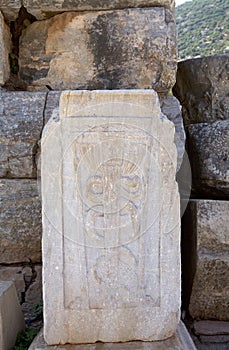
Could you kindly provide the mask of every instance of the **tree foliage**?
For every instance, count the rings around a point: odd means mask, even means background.
[[[178,44],[179,56],[181,59],[193,57],[199,57],[225,53],[229,53],[229,0],[192,0],[181,5],[176,8],[176,19],[178,31]]]

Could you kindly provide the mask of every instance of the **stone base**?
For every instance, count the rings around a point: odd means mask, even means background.
[[[41,331],[30,346],[29,350],[142,350],[140,349],[149,350],[197,350],[186,328],[182,322],[180,322],[176,335],[169,339],[164,341],[152,342],[140,342],[114,343],[97,343],[93,344],[71,345],[47,346],[44,340],[43,335],[43,331]]]
[[[19,304],[14,284],[10,281],[0,281],[0,350],[7,350],[11,349],[14,345],[17,337],[17,333],[25,329],[24,318]]]

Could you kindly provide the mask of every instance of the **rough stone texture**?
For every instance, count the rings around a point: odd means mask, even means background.
[[[221,343],[227,343],[227,347],[229,344],[229,335],[219,335],[217,336],[201,336],[199,337],[201,342],[206,343],[216,343],[218,347],[216,347],[220,350],[221,350]]]
[[[59,116],[59,105],[61,93],[61,91],[51,91],[48,93],[47,100],[45,110],[45,115],[44,113],[45,120],[45,124],[48,122],[51,117],[54,118],[56,117],[58,120]]]
[[[36,159],[36,154],[38,150],[38,142],[40,139],[44,122],[44,110],[46,97],[46,93],[40,92],[36,92],[32,93],[28,92],[6,92],[0,91],[0,96],[1,100],[0,107],[0,116],[1,120],[0,137],[1,141],[0,146],[0,177],[11,178],[37,178]]]
[[[11,44],[11,36],[9,27],[6,24],[3,17],[2,13],[0,11],[0,86],[5,84],[10,75],[9,52],[10,54]]]
[[[13,180],[1,179],[0,182],[0,263],[3,264],[27,262],[29,258],[34,262],[41,262],[41,205],[38,193],[36,180]]]
[[[0,0],[0,9],[4,14],[5,18],[10,21],[17,19],[18,14],[21,4],[22,4],[26,7],[28,12],[32,14],[38,19],[45,19],[53,16],[59,13],[70,11],[83,11],[100,10],[119,9],[137,7],[164,7],[170,10],[174,8],[174,0],[115,0],[111,1],[103,0],[74,0],[76,1],[68,0],[51,0],[53,1],[45,0]]]
[[[124,90],[122,91],[93,91],[65,92],[61,94],[60,109],[60,120],[50,121],[44,131],[42,139],[42,188],[43,210],[44,315],[45,337],[48,344],[85,343],[98,341],[115,342],[141,339],[145,341],[165,339],[173,335],[178,325],[180,304],[180,245],[179,240],[180,230],[179,197],[177,185],[175,181],[176,167],[176,151],[174,141],[174,125],[161,115],[157,95],[154,91]]]
[[[174,123],[175,127],[175,139],[174,139],[177,149],[177,171],[180,169],[184,154],[185,150],[185,144],[186,136],[184,128],[183,120],[181,112],[181,107],[179,102],[174,96],[170,95],[164,96],[160,96],[160,103],[161,109],[163,114],[167,116],[168,119]]]
[[[182,162],[185,149],[185,139],[186,139],[181,111],[181,108],[179,102],[176,98],[171,95],[161,95],[159,101],[160,99],[160,104],[162,112],[168,119],[174,123],[175,127],[175,139],[174,139],[177,149],[178,156],[177,161],[177,169],[178,171]],[[47,100],[45,108],[45,125],[51,117],[58,119],[59,117],[59,103],[61,92],[59,91],[50,91],[47,96]]]
[[[15,288],[14,284],[10,281],[6,282],[0,281],[0,350],[10,350],[15,344],[18,332],[22,331],[25,327],[23,315],[19,305]]]
[[[229,201],[191,200],[187,210],[185,216],[189,218],[192,225],[188,227],[186,222],[186,228],[183,239],[187,244],[185,252],[187,262],[186,271],[186,279],[192,282],[191,298],[189,308],[191,316],[196,319],[208,319],[229,320],[229,290],[228,286],[229,274],[229,265],[228,252],[229,242],[228,219]]]
[[[211,321],[207,320],[209,321],[198,321],[194,323],[194,331],[196,335],[206,335],[210,336],[223,335],[229,335],[229,322],[217,321]]]
[[[0,3],[0,9],[2,12],[4,16],[7,20],[8,21],[13,21],[18,17],[18,13],[20,9],[21,5],[21,0],[1,0]]]
[[[0,266],[0,280],[5,281],[10,281],[14,282],[20,303],[33,304],[37,304],[41,302],[42,298],[42,279],[41,277],[42,269],[40,265],[24,265],[16,267],[12,266]]]
[[[152,88],[160,92],[167,92],[175,84],[177,54],[176,49],[176,30],[173,16],[166,16],[166,10],[162,7],[148,8],[93,12],[69,12],[58,15],[48,20],[35,22],[23,31],[20,42],[20,57],[19,61],[20,71],[20,77],[30,89],[45,90],[47,85],[54,90],[79,89],[111,89]]]
[[[190,336],[182,322],[180,322],[179,326],[175,335],[168,340],[152,342],[131,342],[118,344],[114,343],[102,344],[73,345],[55,346],[47,346],[44,340],[43,331],[41,331],[30,346],[29,350],[91,350],[151,350],[197,350]]]
[[[37,265],[32,269],[28,270],[26,274],[28,282],[29,281],[30,281],[28,289],[26,290],[25,297],[25,303],[34,305],[40,303],[42,299],[42,267],[38,265]]]
[[[188,150],[192,170],[193,180],[193,190],[196,195],[206,196],[212,198],[229,198],[229,166],[228,168],[229,160],[228,156],[229,144],[229,120],[225,121],[220,121],[210,124],[205,123],[188,126],[187,130]]]
[[[214,56],[187,60],[178,63],[177,81],[173,91],[175,95],[181,102],[183,109],[183,116],[185,124],[206,123],[204,122],[210,123],[219,120],[229,119],[229,78],[228,74],[229,68],[229,55],[222,55],[218,56]]]

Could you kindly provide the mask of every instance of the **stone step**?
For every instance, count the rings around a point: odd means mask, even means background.
[[[43,330],[39,333],[30,347],[29,350],[144,350],[197,350],[186,328],[181,321],[174,337],[164,341],[148,342],[140,342],[116,343],[101,343],[78,345],[67,345],[51,346],[47,346],[44,340],[43,335]]]

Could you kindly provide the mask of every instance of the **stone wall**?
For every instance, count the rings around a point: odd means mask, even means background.
[[[191,200],[184,216],[182,225],[183,247],[183,277],[184,307],[189,311],[191,316],[196,319],[209,319],[228,320],[229,311],[228,306],[229,291],[228,287],[229,271],[228,249],[229,243],[228,216],[229,204],[228,200],[229,194],[228,150],[229,146],[229,115],[228,111],[229,85],[228,75],[229,63],[229,56],[223,55],[180,62],[178,66],[177,81],[173,91],[182,104],[183,117],[186,128],[187,138],[187,149],[191,164],[193,181]]]
[[[175,140],[178,153],[178,170],[182,161],[184,150],[185,134],[178,100],[169,93],[175,82],[177,65],[176,34],[173,0],[133,0],[96,1],[92,0],[66,1],[1,0],[0,5],[0,118],[1,122],[0,135],[0,204],[1,208],[0,223],[0,280],[14,280],[20,301],[25,309],[31,304],[39,303],[41,299],[41,204],[39,174],[40,139],[44,126],[52,115],[58,117],[60,91],[66,89],[107,89],[154,88],[159,94],[162,111],[175,124],[176,130]]]

